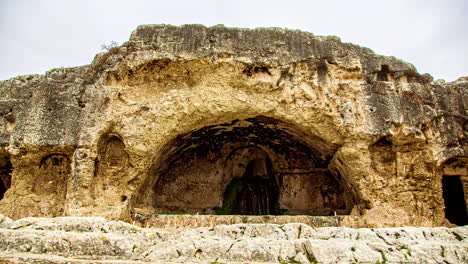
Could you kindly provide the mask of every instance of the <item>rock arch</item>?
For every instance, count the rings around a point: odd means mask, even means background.
[[[327,168],[332,154],[321,153],[317,146],[323,147],[324,142],[318,137],[303,135],[299,129],[289,123],[270,117],[260,115],[254,117],[208,126],[179,136],[166,144],[161,153],[161,158],[154,163],[147,176],[146,182],[136,195],[134,202],[136,208],[151,208],[154,213],[194,213],[215,214],[220,211],[226,213],[239,213],[239,210],[229,211],[223,210],[226,200],[226,190],[235,179],[240,182],[248,177],[259,184],[263,182],[277,186],[270,190],[273,196],[278,195],[277,208],[269,206],[267,211],[277,214],[294,214],[327,215],[335,212],[347,214],[356,202],[349,188],[342,183],[341,178],[335,170],[332,174]],[[256,212],[247,210],[250,215]]]

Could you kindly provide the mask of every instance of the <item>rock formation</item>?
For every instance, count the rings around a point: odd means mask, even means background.
[[[118,263],[122,264],[143,263],[266,263],[297,264],[320,263],[468,263],[468,252],[468,227],[445,228],[418,228],[414,227],[373,229],[365,228],[326,227],[314,229],[304,224],[293,224],[221,225],[210,228],[199,228],[178,233],[171,233],[153,229],[140,228],[127,223],[110,221],[97,217],[58,217],[53,219],[41,218],[25,218],[14,222],[7,218],[0,222],[0,262],[13,263],[45,263],[56,264],[89,263]]]
[[[89,66],[53,69],[43,75],[20,76],[0,83],[0,213],[16,219],[31,216],[101,216],[111,219],[129,220],[133,212],[144,214],[224,214],[343,215],[341,225],[350,227],[433,226],[467,224],[466,203],[468,189],[467,142],[468,77],[450,83],[434,82],[430,75],[420,75],[412,65],[392,57],[376,55],[369,49],[342,42],[336,37],[315,36],[309,33],[275,28],[254,30],[190,25],[179,27],[164,25],[143,25],[133,32],[128,42],[98,55]]]

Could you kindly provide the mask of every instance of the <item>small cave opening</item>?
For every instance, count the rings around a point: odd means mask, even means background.
[[[468,224],[468,216],[467,209],[463,187],[463,184],[460,176],[449,175],[451,176],[443,176],[442,179],[443,196],[445,207],[445,215],[446,219],[452,223],[460,226]]]
[[[383,65],[382,64],[381,69],[378,73],[377,71],[377,81],[388,81],[388,75],[390,74],[390,70],[388,65]]]
[[[348,214],[356,203],[349,183],[345,183],[337,170],[329,171],[328,166],[333,155],[339,146],[327,143],[315,135],[308,135],[292,124],[263,115],[244,119],[237,119],[224,123],[206,126],[178,136],[163,147],[146,176],[146,181],[132,199],[131,204],[134,211],[151,212],[155,214],[176,214],[261,215],[319,215]]]
[[[0,201],[4,196],[6,191],[10,188],[11,184],[11,180],[12,164],[9,157],[6,155],[0,155]]]

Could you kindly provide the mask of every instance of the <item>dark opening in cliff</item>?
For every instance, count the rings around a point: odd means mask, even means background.
[[[460,176],[443,176],[442,181],[443,191],[443,195],[445,206],[445,217],[452,223],[458,225],[468,225],[468,217],[467,210],[464,193],[463,186]]]
[[[328,164],[337,147],[323,142],[320,138],[307,135],[292,125],[270,117],[256,116],[256,117],[233,121],[216,125],[209,125],[177,137],[166,145],[147,176],[147,181],[134,202],[135,206],[152,207],[155,213],[243,214],[251,215],[282,214],[329,215],[335,212],[339,214],[348,214],[355,203],[355,199],[345,185],[339,172],[329,172]]]
[[[387,65],[382,65],[381,67],[381,71],[377,72],[377,81],[388,81],[388,76],[390,72],[389,66]]]
[[[3,199],[5,192],[10,188],[11,184],[11,179],[12,165],[10,160],[8,156],[6,155],[0,155],[0,200]]]
[[[224,190],[222,206],[215,208],[216,214],[258,215],[275,215],[279,214],[279,190],[276,178],[273,174],[271,161],[267,154],[259,148],[250,147],[254,149],[253,153],[258,152],[263,155],[259,157],[253,157],[246,167],[244,173],[239,177],[233,178]],[[247,148],[234,151],[245,152]]]

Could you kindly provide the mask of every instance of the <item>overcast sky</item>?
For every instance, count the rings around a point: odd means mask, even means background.
[[[178,1],[174,0],[111,0],[107,1],[91,0],[0,0],[0,80],[24,74],[41,73],[53,68],[75,66],[89,64],[96,53],[100,52],[102,44],[115,41],[121,44],[129,38],[131,32],[140,24],[203,24],[208,26],[220,24],[231,27],[283,27],[311,32],[316,35],[337,35],[344,41],[368,47],[380,54],[394,56],[414,64],[420,73],[429,73],[436,79],[454,80],[462,76],[468,76],[468,0],[394,0],[390,1],[368,0],[335,0],[305,1],[285,0],[277,1],[235,0],[231,1],[207,0]]]

